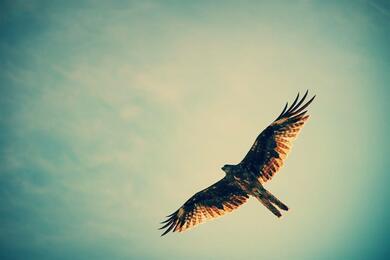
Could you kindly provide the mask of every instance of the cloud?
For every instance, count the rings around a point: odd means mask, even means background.
[[[379,155],[385,130],[383,115],[384,101],[376,84],[385,72],[383,56],[375,56],[376,52],[386,54],[385,50],[376,47],[381,36],[368,28],[385,24],[370,18],[354,5],[306,3],[288,5],[253,3],[219,5],[214,3],[168,4],[155,1],[111,4],[97,3],[80,7],[70,3],[62,5],[52,4],[43,9],[32,8],[30,14],[40,22],[28,24],[14,13],[7,18],[23,25],[17,32],[21,40],[0,45],[1,53],[7,53],[1,74],[3,96],[0,101],[7,106],[2,112],[2,168],[0,183],[2,247],[22,258],[26,255],[71,258],[146,258],[206,258],[236,258],[275,257],[311,258],[318,255],[331,258],[354,254],[364,243],[367,254],[379,250],[374,239],[368,243],[359,238],[379,234],[380,213],[370,210],[380,203],[372,194],[385,194],[377,183],[366,186],[367,172],[371,172],[371,180],[384,176],[384,167]],[[188,233],[161,240],[156,230],[163,216],[176,209],[190,196],[223,176],[219,168],[225,163],[239,163],[260,131],[273,120],[285,103],[307,89],[318,96],[310,109],[312,116],[277,179],[267,186],[294,208],[283,221],[275,220],[254,200],[235,213]],[[238,241],[247,241],[247,252],[233,250]],[[348,5],[355,11],[350,21],[345,14]],[[370,191],[362,204],[361,189]],[[259,234],[267,234],[267,241],[259,241]],[[274,245],[287,249],[281,253]]]

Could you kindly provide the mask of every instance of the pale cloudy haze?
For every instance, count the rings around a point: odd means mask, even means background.
[[[2,1],[0,15],[0,124],[1,128],[0,211],[0,254],[2,259],[328,259],[352,259],[383,258],[388,252],[389,227],[387,201],[389,176],[387,155],[389,124],[387,110],[389,87],[390,5],[383,1],[49,1]],[[267,187],[292,209],[279,220],[253,199],[233,213],[200,226],[188,232],[160,237],[159,222],[179,207],[193,194],[223,177],[220,167],[227,163],[239,163],[256,137],[281,111],[286,101],[291,102],[297,93],[307,90],[318,96],[309,109],[311,117],[298,138],[283,168]]]

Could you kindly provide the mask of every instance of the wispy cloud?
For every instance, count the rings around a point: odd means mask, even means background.
[[[0,236],[2,256],[45,258],[189,258],[226,258],[291,257],[299,258],[355,256],[355,248],[365,244],[367,255],[381,250],[374,240],[369,243],[360,239],[368,234],[379,236],[380,212],[370,210],[380,203],[372,194],[382,194],[381,185],[373,181],[367,188],[367,171],[371,180],[384,176],[384,166],[376,153],[383,152],[381,138],[385,133],[383,109],[385,101],[379,94],[387,86],[385,60],[387,50],[379,48],[386,37],[371,28],[384,26],[388,22],[370,17],[358,2],[353,4],[335,4],[305,1],[294,4],[262,3],[167,3],[152,1],[107,4],[87,2],[39,5],[19,2],[7,5],[9,11],[0,26],[13,26],[15,34],[3,29],[5,41],[0,44],[1,64],[1,120],[2,132],[0,188]],[[294,208],[282,221],[273,220],[256,202],[249,203],[238,212],[186,234],[161,240],[156,229],[162,217],[178,207],[191,195],[222,177],[221,166],[225,163],[236,163],[242,158],[260,130],[273,120],[286,101],[308,88],[318,97],[310,110],[313,115],[279,176],[268,186]],[[235,250],[238,241],[246,241],[247,253]],[[259,234],[266,234],[267,241],[259,240]],[[362,200],[361,189],[369,191]]]

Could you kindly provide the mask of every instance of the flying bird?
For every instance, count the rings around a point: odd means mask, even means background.
[[[264,130],[259,134],[254,143],[246,155],[240,163],[235,165],[226,164],[221,168],[225,173],[225,177],[220,180],[209,187],[195,194],[182,205],[178,210],[167,216],[166,220],[162,222],[163,226],[159,229],[166,229],[161,236],[165,235],[172,230],[172,232],[181,232],[193,227],[207,220],[216,218],[234,210],[246,202],[250,196],[254,197],[276,216],[282,217],[280,210],[286,211],[289,209],[285,204],[264,188],[263,184],[271,179],[278,171],[282,166],[287,155],[292,146],[292,142],[296,137],[309,117],[306,109],[316,96],[314,96],[304,104],[308,92],[307,90],[303,97],[299,100],[299,93],[291,105],[286,104],[280,115]]]

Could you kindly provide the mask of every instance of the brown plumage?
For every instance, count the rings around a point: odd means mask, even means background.
[[[279,209],[287,211],[288,207],[263,187],[263,184],[271,179],[282,166],[286,157],[292,146],[292,142],[296,137],[309,117],[306,113],[306,109],[316,96],[314,96],[304,104],[308,91],[305,94],[300,100],[298,95],[290,107],[286,104],[281,114],[264,130],[259,134],[251,148],[241,162],[236,165],[225,165],[222,169],[226,174],[224,178],[207,188],[197,193],[184,203],[183,206],[167,217],[160,229],[166,229],[162,235],[166,234],[170,231],[177,232],[181,232],[193,227],[207,220],[216,218],[234,210],[247,201],[250,195],[257,199],[277,217],[281,216]]]
[[[225,178],[224,178],[211,186],[197,193],[193,196],[179,209],[167,217],[169,218],[161,223],[165,224],[161,229],[168,228],[163,234],[164,235],[171,230],[174,232],[177,231],[181,232],[203,222],[205,220],[216,218],[239,207],[241,205],[249,198],[248,194],[232,183]]]

